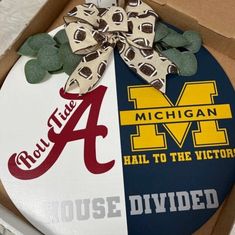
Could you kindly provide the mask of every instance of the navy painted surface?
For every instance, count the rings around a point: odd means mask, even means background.
[[[212,216],[216,209],[196,210],[177,212],[156,213],[131,216],[130,211],[129,195],[139,195],[157,193],[187,191],[202,189],[216,189],[220,204],[222,203],[225,197],[230,191],[235,179],[235,160],[234,159],[219,159],[203,161],[194,161],[179,163],[156,164],[129,166],[123,166],[125,187],[128,227],[129,235],[172,235],[176,234],[185,235],[189,235],[201,226]],[[214,98],[216,104],[225,104],[230,103],[233,115],[235,115],[235,92],[228,78],[218,63],[210,54],[206,49],[202,48],[197,55],[199,65],[197,74],[191,77],[182,77],[175,75],[171,75],[167,81],[167,95],[174,104],[175,104],[178,97],[185,82],[194,81],[204,81],[215,80],[216,82],[219,95]],[[133,102],[128,102],[127,87],[131,85],[142,85],[147,84],[127,67],[115,50],[115,57],[118,101],[119,111],[124,110],[130,110],[134,109]],[[188,135],[182,148],[179,148],[163,127],[159,125],[159,131],[163,131],[167,134],[168,150],[157,151],[159,153],[164,152],[164,153],[194,150],[191,134],[191,131],[196,129],[196,122],[193,122]],[[122,150],[122,155],[127,155],[138,154],[131,152],[130,143],[130,135],[136,132],[136,126],[120,126]],[[202,149],[194,149],[199,150],[230,148],[235,148],[235,120],[233,119],[219,121],[220,128],[226,128],[229,136],[230,146],[212,147],[206,147]],[[146,154],[150,155],[157,152],[155,151],[147,151]],[[138,152],[143,155],[145,152]],[[200,90],[197,94],[200,95]]]

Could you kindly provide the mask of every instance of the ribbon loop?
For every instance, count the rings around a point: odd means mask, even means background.
[[[65,30],[67,34],[72,51],[77,54],[85,54],[98,48],[98,44],[97,40],[93,37],[94,30],[93,30],[92,26],[86,23],[81,23],[79,22],[75,23],[73,22],[69,24],[68,25]]]
[[[82,60],[69,78],[65,86],[65,91],[68,92],[75,84],[79,94],[84,94],[93,89],[100,80],[107,66],[108,61],[114,47],[117,45],[120,55],[127,65],[146,81],[160,91],[165,92],[166,87],[165,82],[167,73],[177,72],[175,65],[169,60],[157,52],[152,48],[155,34],[155,26],[158,15],[146,4],[139,0],[129,0],[128,6],[126,7],[126,11],[120,7],[98,8],[93,4],[85,4],[77,7],[70,11],[65,19],[66,25],[66,32],[68,36],[70,45],[74,53],[81,54],[85,54]]]
[[[71,21],[71,19],[76,19],[77,21],[81,20],[93,26],[98,27],[98,21],[97,21],[99,14],[100,13],[98,8],[94,4],[90,3],[91,4],[87,4],[79,5],[75,7],[64,17],[65,23],[70,23]]]
[[[112,7],[108,9],[104,12],[105,13],[100,14],[99,24],[98,31],[103,32],[101,33],[110,32],[108,33],[117,32],[127,32],[128,30],[127,19],[127,15],[123,8],[119,7]]]

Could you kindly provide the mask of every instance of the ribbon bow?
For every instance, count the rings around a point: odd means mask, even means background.
[[[74,71],[68,79],[65,86],[65,91],[68,92],[75,84],[79,94],[85,94],[94,88],[100,80],[107,66],[108,60],[116,44],[120,55],[127,65],[146,81],[154,87],[164,93],[166,89],[166,75],[170,73],[177,73],[177,68],[173,63],[152,48],[155,34],[154,30],[156,21],[159,16],[154,12],[152,8],[140,0],[130,0],[125,10],[123,8],[114,6],[109,8],[98,8],[93,4],[84,4],[76,7],[65,16],[66,31],[72,51],[77,54],[85,54],[83,58]]]

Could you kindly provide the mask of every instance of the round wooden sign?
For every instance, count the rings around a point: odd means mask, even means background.
[[[0,106],[1,110],[0,137],[0,175],[4,186],[13,202],[25,217],[43,233],[49,235],[62,235],[93,234],[112,235],[175,234],[187,235],[194,232],[207,221],[220,206],[234,183],[235,169],[235,117],[235,92],[226,75],[220,66],[207,50],[202,48],[197,55],[199,64],[198,73],[191,77],[169,76],[167,80],[167,90],[164,94],[147,85],[130,70],[115,52],[109,64],[101,83],[95,90],[81,97],[65,93],[63,88],[68,76],[64,74],[57,74],[39,84],[33,85],[26,82],[23,68],[28,58],[20,58],[9,74],[0,92]]]

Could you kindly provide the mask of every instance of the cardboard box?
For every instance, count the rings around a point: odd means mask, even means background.
[[[204,1],[182,0],[145,0],[149,5],[156,10],[163,20],[183,30],[192,29],[201,33],[205,45],[209,50],[217,59],[224,69],[235,88],[235,27],[231,26],[231,22],[235,22],[235,15],[233,14],[235,10],[235,4],[233,0],[226,0],[223,4],[213,0]],[[25,40],[30,35],[52,29],[63,24],[63,15],[74,6],[83,2],[79,0],[63,0],[59,1],[49,0],[47,2],[12,45],[0,59],[0,86],[4,81],[5,77],[18,58],[16,51]],[[214,235],[229,234],[235,219],[235,186],[231,193],[217,212],[210,218],[208,222],[197,231],[193,235]],[[0,203],[11,210],[22,219],[24,219],[10,200],[2,185],[0,183]]]
[[[210,46],[225,54],[234,59],[235,57],[235,29],[230,23],[235,21],[235,17],[233,13],[235,9],[234,1],[230,0],[226,0],[223,4],[217,1],[213,0],[206,1],[198,0],[200,1],[184,0],[179,1],[175,0],[148,0],[147,2],[154,8],[157,10],[162,18],[167,21],[172,22],[174,21],[174,24],[180,28],[185,29],[193,28],[201,33],[203,37],[205,44]]]
[[[206,1],[180,0],[145,0],[153,9],[155,9],[163,20],[183,30],[187,30],[191,29],[199,32],[202,36],[204,44],[214,56],[222,66],[232,82],[233,86],[235,86],[235,70],[234,66],[235,52],[235,27],[230,23],[235,21],[235,16],[233,13],[235,9],[235,4],[233,0],[226,0],[223,4],[213,0]]]

